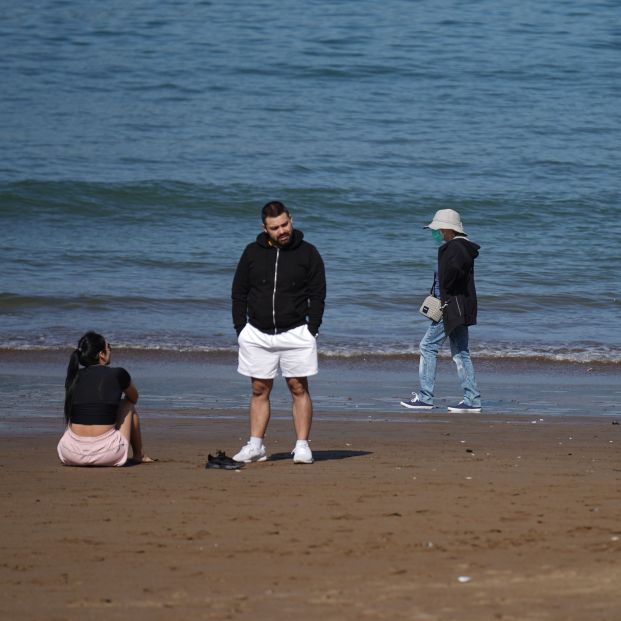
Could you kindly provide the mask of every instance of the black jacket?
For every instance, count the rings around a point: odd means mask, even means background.
[[[447,304],[443,312],[443,320],[446,334],[450,334],[457,326],[463,325],[468,326],[476,324],[477,318],[477,299],[474,276],[474,260],[478,255],[480,246],[463,237],[456,237],[441,246],[438,251],[438,277],[440,285],[440,296],[443,304]]]
[[[246,247],[238,263],[232,286],[232,311],[234,327],[239,334],[247,322],[262,332],[276,334],[307,324],[310,332],[314,335],[318,333],[324,310],[326,287],[324,264],[318,251],[313,245],[303,240],[303,232],[294,229],[291,242],[285,247],[279,248],[271,244],[267,233],[261,233],[255,241]]]

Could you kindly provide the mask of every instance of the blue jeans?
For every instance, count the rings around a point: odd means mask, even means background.
[[[433,405],[435,379],[436,375],[437,357],[440,347],[446,339],[443,322],[432,322],[420,343],[420,356],[419,373],[420,389],[419,396],[420,400]],[[449,336],[452,357],[456,365],[458,377],[464,392],[464,403],[470,406],[481,407],[481,398],[476,383],[474,369],[471,359],[468,344],[468,326],[459,326],[453,330]]]

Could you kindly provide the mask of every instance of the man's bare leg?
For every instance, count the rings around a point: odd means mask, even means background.
[[[287,384],[293,399],[292,408],[295,428],[297,440],[308,440],[311,428],[313,408],[308,386],[308,380],[305,376],[301,378],[286,378]]]
[[[264,438],[270,417],[270,402],[269,398],[273,385],[273,379],[265,379],[251,378],[252,394],[250,404],[250,437]]]

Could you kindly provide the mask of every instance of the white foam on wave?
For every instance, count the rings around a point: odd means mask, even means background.
[[[597,345],[590,345],[560,348],[542,345],[499,344],[493,346],[487,345],[480,347],[471,347],[472,358],[482,359],[591,364],[621,364],[621,352],[615,349]],[[320,344],[320,357],[337,361],[341,359],[351,361],[358,359],[373,360],[377,361],[413,357],[419,357],[418,349],[414,347],[371,347],[367,345],[352,346],[348,345],[328,346]],[[113,349],[131,352],[151,352],[210,355],[233,355],[237,353],[237,348],[233,346],[167,343],[143,343],[139,344],[128,342],[114,342]],[[0,352],[42,352],[71,351],[73,345],[30,343],[19,341],[8,341],[0,345]],[[450,358],[450,351],[446,346],[440,353],[441,358]]]

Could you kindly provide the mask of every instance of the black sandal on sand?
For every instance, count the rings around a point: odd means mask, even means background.
[[[222,451],[217,451],[215,458],[210,453],[208,456],[208,460],[205,467],[207,468],[216,469],[237,470],[243,467],[245,463],[236,461],[228,456]]]

